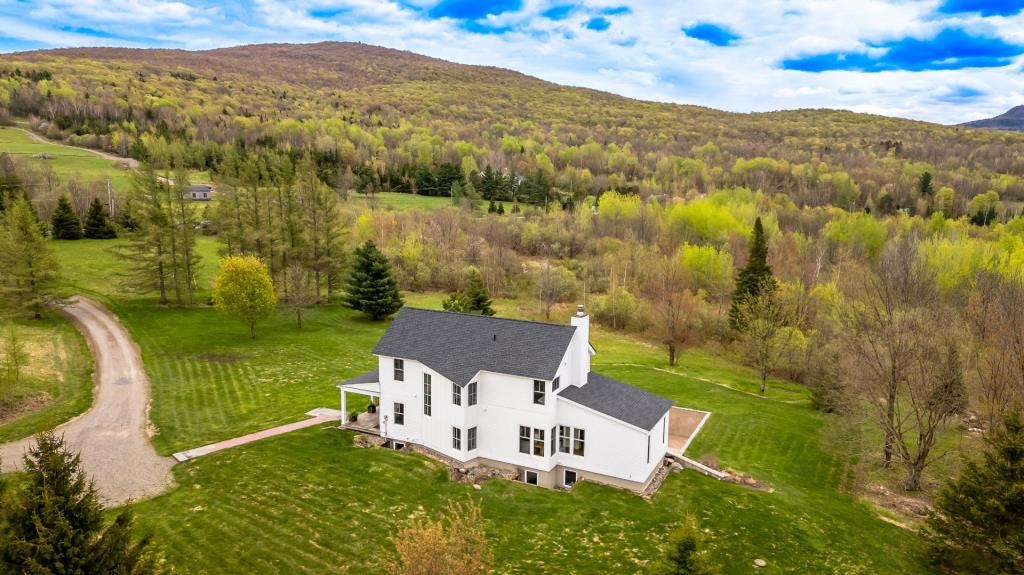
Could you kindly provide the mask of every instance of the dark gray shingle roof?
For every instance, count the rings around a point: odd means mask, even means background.
[[[576,328],[571,326],[406,307],[400,311],[387,331],[374,348],[373,354],[417,360],[461,386],[466,385],[481,370],[530,378],[549,380],[553,379],[570,343]]]
[[[650,431],[672,406],[672,401],[619,381],[592,371],[588,375],[588,383],[580,387],[568,386],[558,395],[561,397],[642,429]]]
[[[339,385],[344,385],[366,383],[375,383],[379,382],[379,369],[374,369],[374,370],[364,373],[344,381]]]

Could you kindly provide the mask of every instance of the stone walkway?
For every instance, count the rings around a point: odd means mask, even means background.
[[[199,447],[175,453],[171,456],[178,462],[183,462],[226,449],[268,438],[305,428],[332,422],[339,422],[342,414],[339,410],[324,408],[317,408],[306,413],[309,419],[304,420],[267,429],[230,439]]]

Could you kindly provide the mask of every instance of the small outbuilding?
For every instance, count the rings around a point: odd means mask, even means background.
[[[212,186],[198,184],[196,185],[189,185],[189,191],[191,200],[196,201],[211,201],[213,191]]]

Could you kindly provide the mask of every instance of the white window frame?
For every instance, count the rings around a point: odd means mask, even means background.
[[[404,403],[398,402],[394,402],[393,405],[394,421],[395,425],[404,425],[404,418],[405,414],[404,409]]]
[[[563,469],[563,486],[570,487],[574,485],[579,480],[579,476],[577,471],[570,469]],[[568,480],[568,475],[569,473],[573,474],[574,480],[570,483]]]
[[[477,391],[477,382],[473,381],[468,384],[468,391],[467,406],[476,406],[478,398]]]
[[[393,379],[396,381],[404,381],[404,360],[397,358],[393,358]]]
[[[535,379],[533,382],[533,403],[536,405],[546,405],[546,390],[547,386],[545,381]],[[541,389],[538,391],[538,386]]]
[[[462,451],[462,432],[461,428],[456,427],[452,426],[452,448],[458,451]]]
[[[532,443],[532,448],[531,452],[533,456],[545,457],[545,436],[546,434],[544,429],[537,428],[533,428]]]
[[[573,428],[573,433],[572,454],[581,457],[585,456],[585,430],[580,428]]]
[[[432,386],[431,375],[427,373],[423,373],[423,411],[425,416],[432,416]]]
[[[532,485],[539,486],[539,475],[537,471],[529,470],[524,470],[523,481],[524,483]],[[530,482],[530,474],[533,474],[533,482]]]
[[[572,434],[571,427],[568,426],[558,425],[559,435],[558,448],[559,452],[568,454],[572,452]]]
[[[531,433],[530,428],[526,426],[520,425],[519,428],[519,453],[528,455],[532,453],[532,441],[530,433]]]
[[[467,451],[473,451],[477,449],[477,425],[468,429],[467,436]]]
[[[462,406],[462,388],[453,382],[452,385],[452,404],[458,406]]]

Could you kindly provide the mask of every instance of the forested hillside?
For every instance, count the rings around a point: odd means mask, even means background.
[[[0,60],[0,103],[9,115],[34,118],[33,125],[54,138],[152,160],[159,167],[170,163],[172,155],[184,156],[190,169],[216,168],[226,154],[269,150],[312,150],[323,181],[361,191],[406,191],[445,196],[462,173],[473,173],[478,189],[485,171],[494,174],[481,191],[486,198],[568,202],[610,189],[643,195],[680,196],[734,185],[787,195],[799,205],[838,205],[847,209],[924,210],[915,187],[922,173],[932,172],[936,187],[953,190],[952,212],[965,213],[973,196],[994,190],[1004,200],[1024,200],[1024,135],[967,129],[839,111],[807,110],[760,114],[734,114],[704,108],[637,101],[591,90],[563,87],[506,70],[459,65],[408,53],[358,44],[328,43],[311,45],[259,45],[200,52],[120,49],[71,49],[4,55]]]

